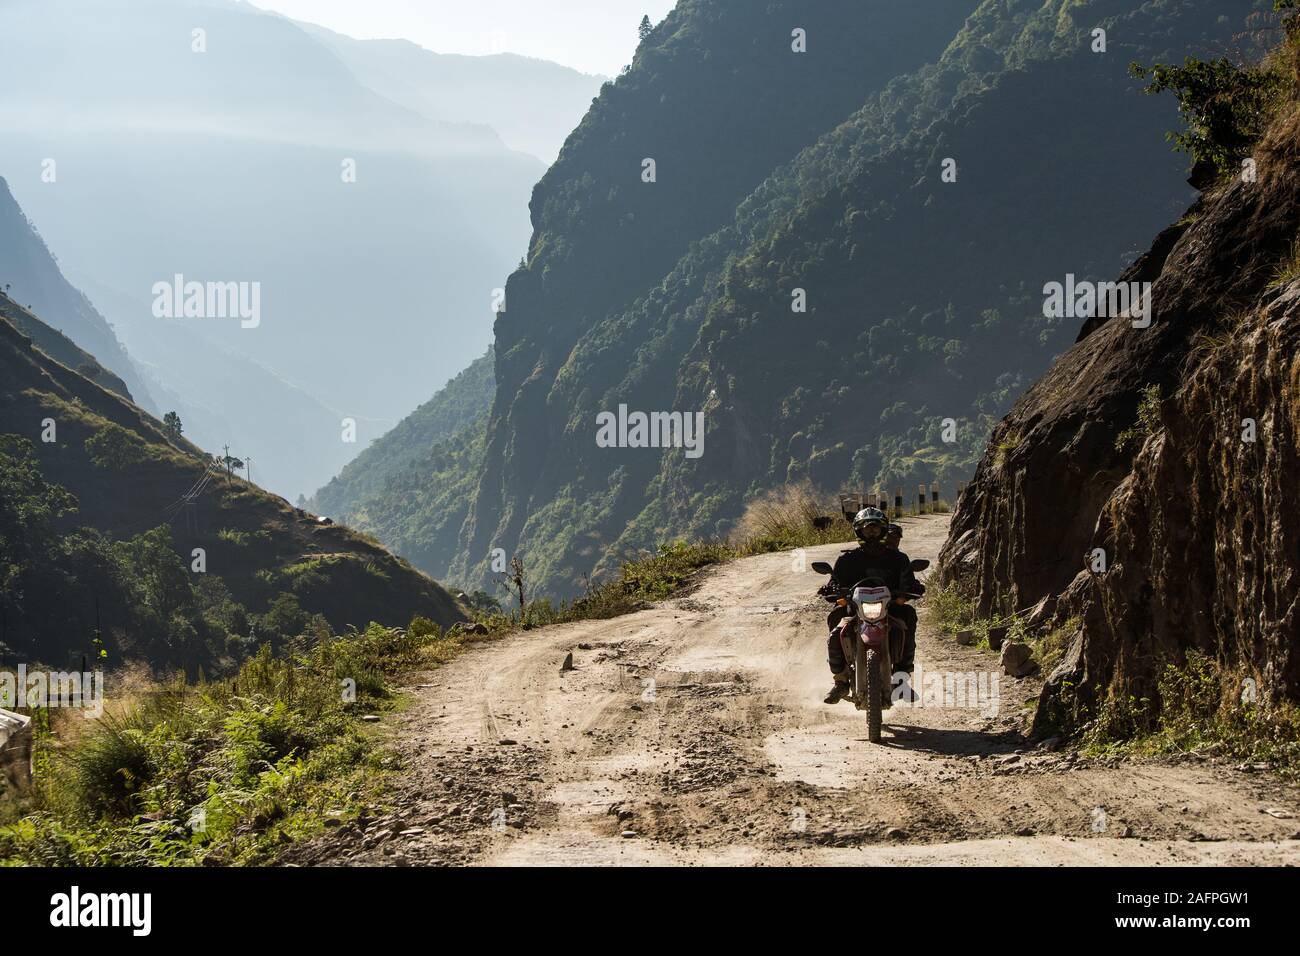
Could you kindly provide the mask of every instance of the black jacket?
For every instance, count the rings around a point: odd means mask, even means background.
[[[905,553],[879,545],[875,546],[862,545],[855,549],[842,553],[834,565],[832,577],[833,583],[846,590],[867,578],[880,578],[895,596],[902,594],[923,594],[924,586],[917,582],[911,569],[910,561]]]

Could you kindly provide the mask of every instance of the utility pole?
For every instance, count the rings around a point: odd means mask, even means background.
[[[223,461],[227,474],[229,488],[232,484],[230,458],[228,445],[223,445]]]
[[[246,479],[252,485],[251,468],[251,457],[245,457],[244,461],[245,465]]]

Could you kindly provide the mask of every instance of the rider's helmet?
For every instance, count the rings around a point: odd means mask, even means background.
[[[879,542],[883,540],[889,523],[883,512],[873,507],[867,507],[857,513],[853,522],[854,531],[859,539],[864,542]]]
[[[886,544],[892,547],[897,547],[901,541],[903,534],[903,530],[901,526],[894,523],[890,523],[887,528],[886,539]]]

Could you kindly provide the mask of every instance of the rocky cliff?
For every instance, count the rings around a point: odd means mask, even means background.
[[[1215,186],[1120,279],[1150,283],[1151,327],[1138,329],[1126,315],[1087,322],[1077,342],[1017,403],[995,432],[971,485],[958,504],[940,574],[976,596],[982,613],[1025,612],[1030,626],[1068,630],[1069,650],[1051,676],[1038,712],[1040,729],[1080,722],[1106,702],[1154,701],[1159,673],[1194,649],[1252,676],[1264,700],[1300,698],[1300,456],[1297,451],[1300,403],[1300,126],[1292,106],[1254,150],[1257,180],[1244,173]]]

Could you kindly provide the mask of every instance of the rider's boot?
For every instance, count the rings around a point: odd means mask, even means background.
[[[834,684],[831,690],[824,699],[824,703],[833,705],[844,699],[850,693],[850,686],[847,680],[841,679],[840,675],[836,675]]]

